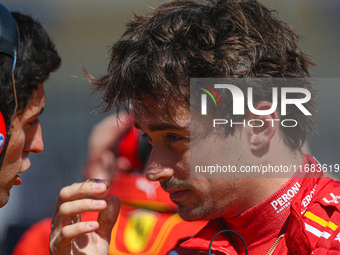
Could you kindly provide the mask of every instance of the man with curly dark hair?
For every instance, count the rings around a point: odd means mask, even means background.
[[[146,175],[149,180],[158,182],[177,206],[179,215],[186,221],[209,220],[208,224],[198,233],[176,247],[168,254],[204,254],[211,249],[216,254],[337,254],[340,250],[340,208],[337,195],[340,191],[340,184],[328,178],[321,178],[320,165],[312,156],[303,154],[302,147],[308,131],[315,129],[315,119],[316,108],[312,86],[308,79],[311,60],[298,44],[298,36],[289,25],[277,18],[275,14],[255,0],[175,0],[153,9],[145,16],[137,16],[129,23],[121,39],[112,46],[110,63],[106,75],[97,79],[87,75],[98,91],[103,91],[107,110],[125,108],[135,116],[135,126],[145,131],[145,136],[153,147]],[[74,186],[64,189],[62,202],[58,204],[55,224],[52,228],[51,254],[57,254],[62,249],[75,247],[77,243],[83,243],[82,235],[91,231],[79,223],[72,225],[64,219],[80,212],[93,209],[75,198],[84,191],[79,187]],[[204,116],[210,105],[203,110],[203,95],[200,110],[190,98],[195,95],[190,89],[191,78],[211,78],[218,79],[214,86],[200,82],[202,90],[220,97],[214,89],[228,87],[236,99],[217,104],[226,116],[235,118],[237,125],[230,127],[225,125],[212,128],[197,124],[196,115],[202,115],[202,120],[209,124],[211,115]],[[229,165],[236,169],[226,174],[224,178],[210,178],[205,175],[192,178],[194,160],[205,166],[221,167]],[[288,166],[302,170],[296,174],[293,170],[283,177],[278,174],[272,178],[254,178],[250,175],[240,177],[237,173],[245,169],[270,169],[270,167],[277,169],[289,170]],[[238,86],[223,83],[225,78],[246,80]],[[248,108],[245,113],[230,115],[233,106],[238,105],[238,111],[243,110],[247,102]],[[247,93],[253,97],[247,101],[241,96]],[[288,128],[286,117],[295,123]],[[313,174],[304,170],[314,168]],[[287,100],[287,94],[294,95]],[[65,199],[66,194],[73,199]],[[279,96],[282,100],[276,101]]]
[[[60,65],[61,61],[54,44],[41,24],[29,16],[16,12],[11,13],[0,3],[0,154],[1,167],[0,172],[0,207],[5,206],[9,199],[11,188],[15,185],[20,185],[22,181],[19,175],[27,170],[30,166],[29,153],[39,153],[43,151],[44,147],[39,116],[44,111],[45,100],[44,84],[51,72],[55,71]],[[100,200],[93,204],[98,211],[104,211],[97,220],[87,225],[91,228],[101,225],[97,233],[89,243],[97,245],[91,254],[101,249],[100,239],[109,239],[113,223],[113,208],[117,208],[118,199],[111,198],[107,202],[108,206]],[[98,195],[104,193],[108,187],[108,182],[98,183],[91,180],[80,184],[84,188],[92,189],[93,193],[86,193],[86,195]],[[70,199],[70,195],[65,198]]]
[[[44,83],[48,78],[50,73],[56,70],[59,66],[61,61],[53,43],[45,30],[40,23],[29,16],[15,12],[11,13],[14,20],[12,30],[8,30],[8,24],[4,18],[8,14],[7,21],[12,19],[8,11],[1,5],[1,13],[2,17],[1,22],[1,39],[4,38],[1,42],[0,67],[0,111],[4,121],[1,125],[5,127],[10,134],[10,140],[7,136],[8,144],[7,150],[1,146],[3,159],[0,172],[0,207],[2,207],[8,202],[11,188],[15,185],[20,185],[21,181],[19,174],[27,170],[30,166],[29,153],[39,153],[43,151],[44,147],[39,119],[39,115],[43,112],[45,101]],[[9,44],[6,44],[6,35],[12,32],[18,34],[19,41],[18,48],[16,59],[6,50]],[[16,63],[14,71],[14,80],[12,80],[12,68],[14,59]],[[15,28],[15,22],[17,26],[17,32]],[[14,40],[10,43],[15,44]],[[15,87],[12,85],[15,81]]]

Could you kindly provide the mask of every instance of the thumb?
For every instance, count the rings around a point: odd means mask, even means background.
[[[112,229],[115,224],[119,214],[120,208],[120,200],[116,197],[110,197],[106,200],[107,204],[107,208],[103,211],[99,213],[98,219],[99,227],[95,232],[109,243],[111,239],[111,235]]]

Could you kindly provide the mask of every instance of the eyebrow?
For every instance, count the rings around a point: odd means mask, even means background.
[[[189,125],[184,126],[180,126],[172,123],[162,123],[158,124],[152,124],[148,126],[148,129],[150,129],[150,131],[156,131],[173,130],[182,130],[186,129]],[[134,120],[134,124],[136,128],[141,129],[142,129],[140,125],[135,121]]]

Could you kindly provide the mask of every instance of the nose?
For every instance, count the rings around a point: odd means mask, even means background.
[[[27,140],[25,144],[25,151],[28,152],[37,153],[41,153],[44,149],[44,145],[42,135],[42,129],[40,123],[39,123],[35,129],[31,131],[32,133],[27,135]]]
[[[147,167],[146,173],[146,178],[151,181],[163,181],[171,178],[174,174],[174,169],[172,164],[171,163],[171,155],[169,155],[169,152],[162,152],[160,149],[153,147],[151,154],[150,153],[149,163]]]

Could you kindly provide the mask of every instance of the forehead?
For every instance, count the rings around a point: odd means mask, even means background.
[[[143,105],[133,104],[133,108],[135,123],[136,127],[141,128],[148,128],[154,131],[153,129],[161,130],[179,128],[185,128],[190,126],[190,112],[189,107],[184,104],[172,102],[167,106],[166,110],[161,108],[154,100],[150,100],[150,101]]]
[[[45,95],[44,87],[44,83],[40,83],[37,88],[37,90],[33,90],[32,96],[30,101],[29,103],[24,110],[22,114],[24,118],[28,118],[34,115],[40,114],[45,105],[46,96]]]

